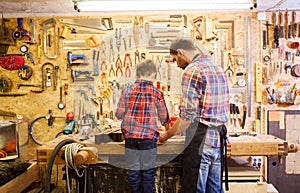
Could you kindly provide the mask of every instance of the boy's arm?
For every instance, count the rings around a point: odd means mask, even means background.
[[[191,122],[190,120],[186,120],[179,117],[171,128],[167,130],[166,128],[166,132],[161,134],[159,140],[159,141],[163,143],[167,141],[169,138],[173,137],[176,133],[180,133],[180,132],[184,131],[190,126]]]
[[[125,97],[126,93],[125,89],[123,90],[118,103],[117,106],[116,110],[115,115],[118,119],[123,119],[126,113],[126,101]]]

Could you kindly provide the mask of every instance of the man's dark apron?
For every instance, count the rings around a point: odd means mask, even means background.
[[[201,159],[205,137],[207,132],[208,126],[198,122],[193,122],[186,131],[186,135],[185,148],[183,158],[183,173],[181,181],[182,181],[182,186],[181,193],[192,193],[196,192],[197,188],[197,184]],[[225,140],[224,135],[226,138],[226,130],[227,132],[226,126],[222,125],[217,127],[220,133],[220,137],[223,142],[221,146],[221,161],[222,165],[221,174],[223,174],[223,166],[226,159],[224,159],[226,155],[224,157],[224,147],[226,153],[226,145],[224,145]],[[225,173],[227,173],[227,167],[225,167]],[[228,176],[225,174],[225,178]],[[222,177],[224,175],[221,175],[221,179]]]

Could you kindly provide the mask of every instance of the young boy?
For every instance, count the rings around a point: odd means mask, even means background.
[[[157,150],[157,140],[159,136],[157,118],[161,121],[159,122],[168,130],[170,121],[168,112],[164,98],[163,93],[152,84],[156,77],[156,66],[152,60],[145,60],[137,65],[136,70],[136,75],[137,79],[134,84],[127,86],[123,91],[117,106],[116,115],[117,119],[122,119],[121,129],[124,136],[125,137],[126,157],[129,169],[128,174],[129,183],[133,193],[153,193],[155,178],[155,169]]]

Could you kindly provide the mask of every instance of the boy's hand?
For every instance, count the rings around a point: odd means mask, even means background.
[[[162,132],[164,133],[160,133],[159,138],[159,142],[164,143],[168,140],[168,137],[167,132]]]

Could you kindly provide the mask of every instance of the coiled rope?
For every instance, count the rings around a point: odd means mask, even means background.
[[[65,156],[66,168],[66,172],[67,184],[68,192],[72,192],[71,191],[69,180],[69,174],[68,170],[69,168],[74,170],[76,173],[78,177],[83,177],[84,173],[85,173],[85,169],[80,173],[79,171],[80,167],[79,169],[75,163],[74,158],[74,157],[79,151],[79,150],[84,146],[78,143],[70,143],[72,144],[68,144],[65,149]],[[86,191],[86,187],[83,189]],[[86,186],[86,182],[85,185]]]

